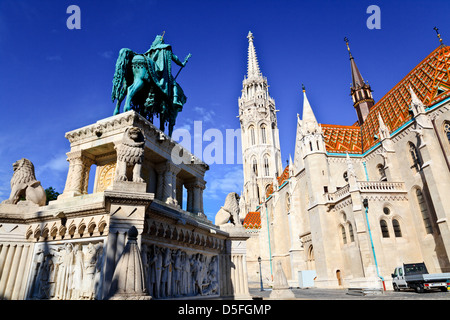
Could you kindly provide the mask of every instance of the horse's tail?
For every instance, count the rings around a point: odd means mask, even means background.
[[[111,96],[113,103],[116,99],[121,100],[126,93],[127,85],[127,78],[129,78],[129,72],[131,64],[132,59],[136,54],[132,50],[125,48],[120,50],[118,59],[117,59],[114,77],[113,80],[112,96]]]

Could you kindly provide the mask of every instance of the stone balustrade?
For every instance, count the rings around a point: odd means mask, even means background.
[[[405,192],[405,184],[402,182],[376,181],[356,181],[357,190],[362,193],[380,193]],[[346,197],[350,195],[350,185],[348,184],[333,193],[328,193],[325,195],[326,199],[329,203],[336,203],[340,201]]]

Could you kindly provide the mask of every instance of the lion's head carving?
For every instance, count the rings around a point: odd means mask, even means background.
[[[143,144],[144,146],[144,136],[140,128],[135,127],[131,127],[126,129],[121,144],[118,149],[118,161],[123,161],[129,166],[142,162],[144,151]]]
[[[14,163],[13,165],[13,169],[14,171],[13,176],[11,180],[11,188],[18,184],[32,182],[36,180],[34,166],[30,160],[23,158]]]

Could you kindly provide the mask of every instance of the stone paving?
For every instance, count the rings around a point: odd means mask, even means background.
[[[412,290],[408,290],[397,292],[390,290],[385,291],[381,294],[361,295],[349,295],[347,289],[332,289],[306,288],[304,289],[292,289],[297,300],[450,300],[450,292],[432,291],[426,291],[421,294],[419,294]],[[262,292],[260,289],[250,288],[250,295],[255,299],[261,299],[265,300],[269,298],[272,289],[265,289]]]

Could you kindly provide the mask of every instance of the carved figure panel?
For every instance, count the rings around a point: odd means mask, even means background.
[[[143,244],[141,252],[148,292],[153,298],[157,299],[174,298],[179,297],[219,295],[218,266],[217,256],[193,252],[191,253],[181,249],[158,246],[154,244]]]
[[[31,279],[30,290],[28,295],[30,299],[78,300],[90,300],[99,299],[99,295],[101,291],[101,283],[103,260],[103,243],[100,241],[96,242],[68,242],[61,244],[48,244],[37,246],[33,261]]]

